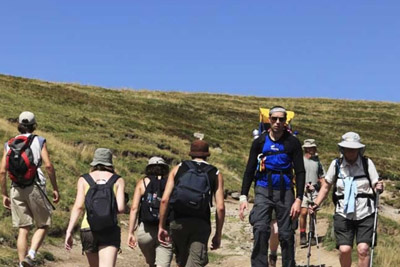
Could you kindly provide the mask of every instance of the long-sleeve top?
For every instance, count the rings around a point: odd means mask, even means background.
[[[292,158],[293,168],[295,173],[295,177],[296,191],[297,197],[302,197],[304,192],[305,180],[305,171],[304,167],[303,154],[301,144],[299,140],[288,132],[285,131],[281,138],[276,141],[282,141],[287,152],[288,155]],[[258,162],[257,156],[262,153],[263,148],[265,141],[266,136],[269,132],[265,132],[261,136],[254,140],[251,147],[246,169],[244,173],[242,184],[241,195],[245,195],[247,196],[250,189],[252,183],[255,178],[256,170]]]

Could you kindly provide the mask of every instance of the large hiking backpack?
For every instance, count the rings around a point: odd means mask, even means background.
[[[157,176],[149,176],[150,181],[147,186],[143,178],[143,182],[145,189],[144,195],[142,196],[140,205],[139,222],[142,222],[152,224],[157,224],[159,221],[159,211],[161,199],[163,193],[165,188],[166,183],[166,179],[163,178],[158,180]]]
[[[370,186],[373,189],[368,169],[368,159],[366,156],[362,156],[361,159],[363,167],[364,173],[364,175],[361,175],[353,177],[354,180],[362,178],[367,178]],[[336,195],[337,188],[336,183],[336,181],[335,181],[333,185],[332,196],[332,200],[336,208],[338,201],[344,197],[343,195],[339,196]],[[336,180],[339,179],[341,178],[339,176],[340,166],[343,161],[343,157],[339,157],[341,158],[336,158],[335,167],[335,176]],[[357,193],[356,198],[362,198],[375,199],[376,194],[374,190],[372,190],[374,194],[358,194]],[[370,201],[368,201],[368,205],[371,205]]]
[[[177,178],[170,202],[174,211],[176,211],[180,214],[186,215],[192,217],[205,217],[212,203],[212,195],[208,173],[214,166],[208,165],[203,169],[198,165],[193,163],[193,161],[185,161],[181,164],[185,164],[190,168],[183,174]]]
[[[84,174],[82,177],[87,181],[90,187],[86,194],[85,199],[85,206],[87,215],[87,219],[90,226],[91,231],[100,231],[117,225],[118,221],[117,220],[118,208],[116,199],[113,188],[114,184],[120,177],[119,175],[113,174],[111,178],[104,184],[97,184],[89,174]]]
[[[32,151],[30,147],[36,135],[32,134],[28,136],[21,135],[13,138],[8,141],[9,150],[6,155],[6,167],[9,176],[11,180],[19,186],[28,186],[32,185],[37,175],[37,165],[34,164],[34,159]]]

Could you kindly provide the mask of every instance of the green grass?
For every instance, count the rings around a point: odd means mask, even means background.
[[[217,94],[204,94],[134,90],[111,90],[103,88],[76,84],[54,83],[4,75],[0,75],[0,139],[4,142],[17,133],[16,119],[21,111],[28,110],[35,113],[38,124],[38,134],[46,137],[51,159],[55,166],[61,194],[61,201],[57,206],[54,218],[54,224],[48,235],[58,238],[62,237],[69,219],[69,212],[75,198],[76,182],[79,176],[88,171],[93,151],[98,147],[108,147],[113,149],[116,169],[126,180],[127,192],[132,196],[136,180],[142,178],[148,158],[154,155],[163,156],[171,166],[188,157],[188,151],[194,132],[202,132],[209,143],[212,154],[209,161],[216,165],[224,175],[225,187],[234,190],[240,190],[241,181],[252,140],[252,130],[258,127],[258,107],[270,107],[278,104],[295,111],[296,115],[292,123],[293,129],[299,131],[299,141],[309,138],[316,139],[322,164],[327,168],[332,159],[338,156],[337,145],[341,135],[348,131],[358,131],[367,147],[366,153],[374,161],[380,174],[385,178],[400,180],[400,134],[400,104],[387,102],[357,101],[303,98],[304,99],[248,97]],[[0,232],[7,245],[15,247],[15,230]],[[11,224],[9,213],[1,209],[0,227],[7,230]]]

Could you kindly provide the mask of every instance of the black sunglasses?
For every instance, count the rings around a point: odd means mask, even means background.
[[[281,122],[286,122],[286,117],[270,117],[270,118],[272,122],[276,122],[278,120]]]

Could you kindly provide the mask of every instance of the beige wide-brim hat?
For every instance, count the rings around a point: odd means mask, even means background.
[[[301,147],[306,148],[316,147],[314,148],[318,147],[317,146],[314,139],[305,139],[304,142],[303,146]]]
[[[338,143],[339,148],[340,147],[354,149],[360,149],[365,147],[365,145],[361,143],[361,140],[360,135],[354,132],[348,132],[343,135],[340,143]]]
[[[109,166],[113,166],[112,157],[112,153],[110,149],[104,148],[97,148],[94,154],[93,161],[89,164],[92,166],[100,165]]]

